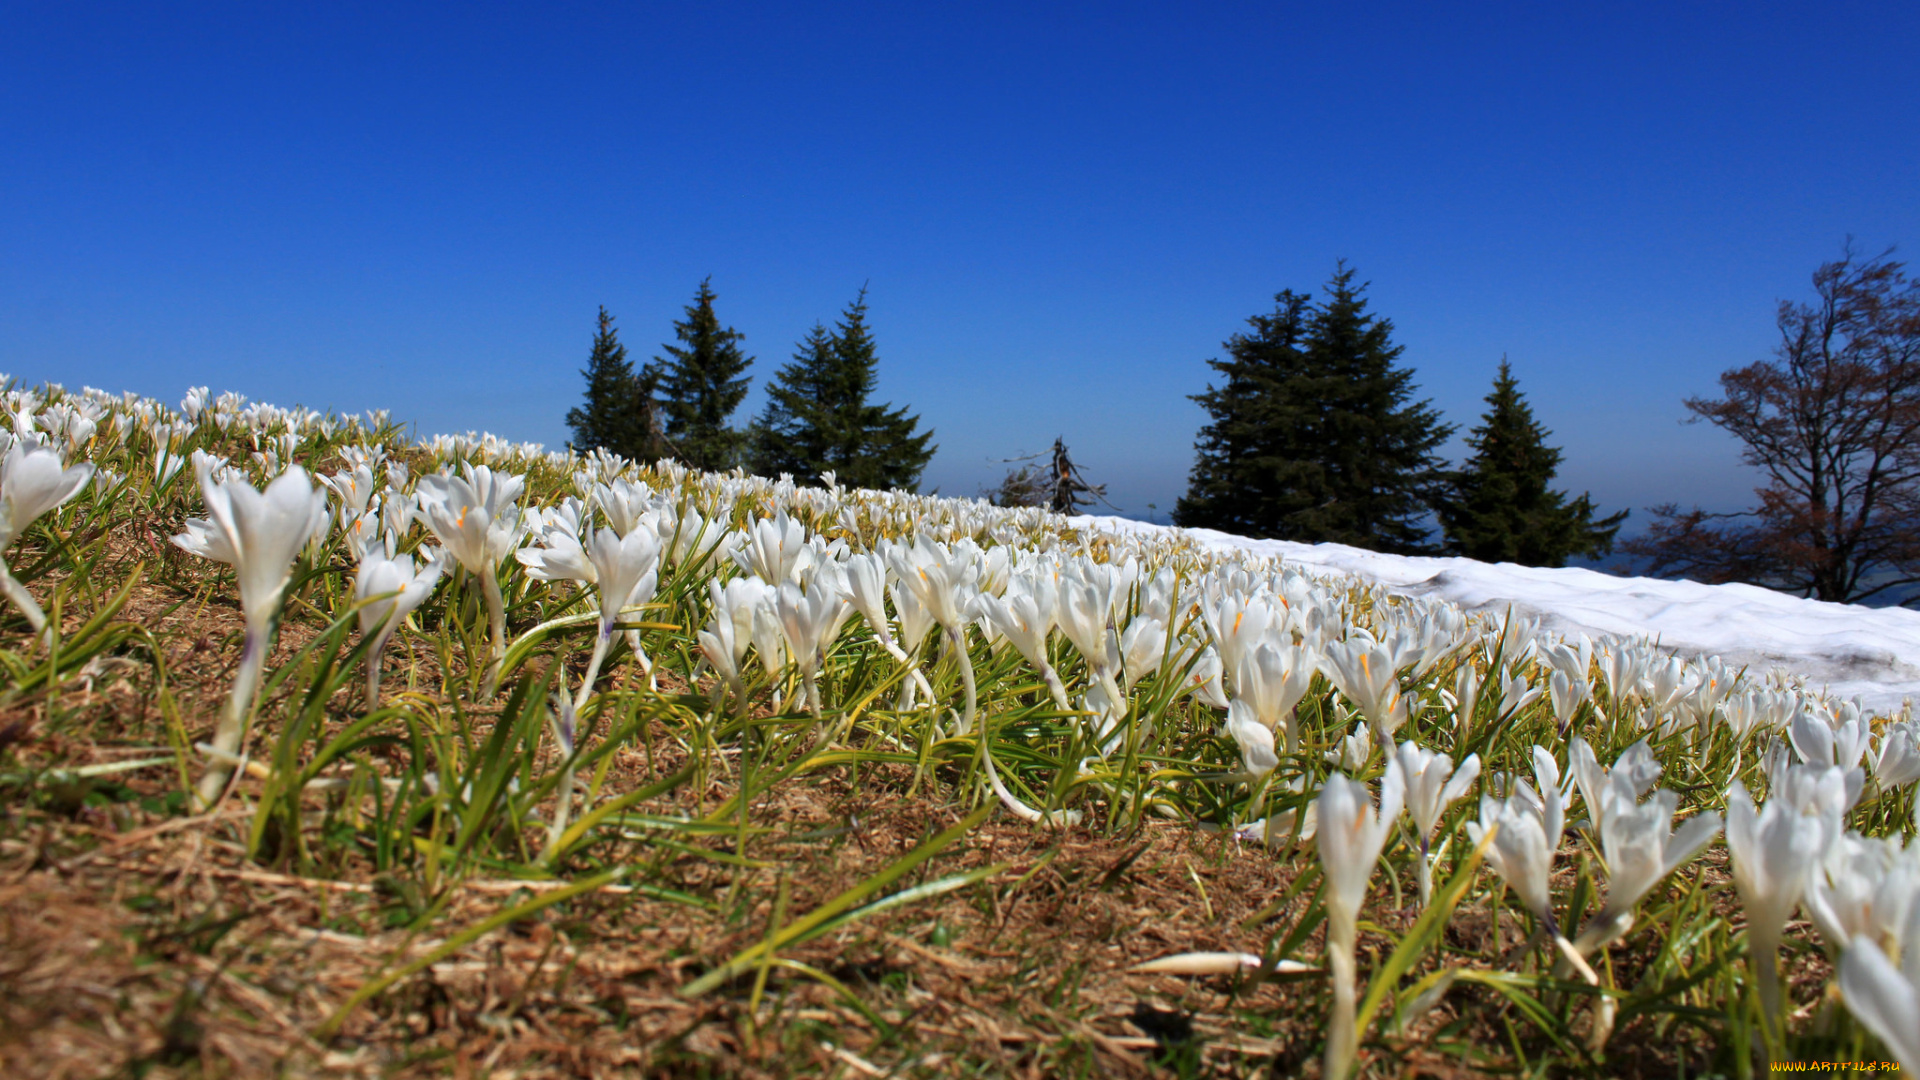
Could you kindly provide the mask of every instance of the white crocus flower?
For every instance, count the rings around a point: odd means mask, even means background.
[[[578,541],[585,535],[590,516],[590,508],[577,498],[569,496],[548,508],[529,508],[524,515],[528,533],[540,543],[551,546],[552,538],[563,535]]]
[[[1792,765],[1780,769],[1770,776],[1771,798],[1782,801],[1795,812],[1817,822],[1821,833],[1820,850],[1827,850],[1838,840],[1844,829],[1844,818],[1858,802],[1864,787],[1864,771],[1858,768],[1844,769],[1838,766]]]
[[[1652,656],[1641,646],[1615,642],[1600,655],[1600,670],[1608,691],[1609,717],[1617,721],[1625,715],[1627,699],[1638,694],[1640,685],[1647,671]]]
[[[1231,592],[1224,594],[1209,591],[1209,596],[1218,598],[1202,606],[1202,611],[1224,665],[1229,669],[1237,669],[1244,654],[1266,638],[1268,628],[1279,625],[1283,620],[1268,600]]]
[[[623,537],[610,527],[590,532],[585,545],[587,576],[576,578],[597,587],[600,610],[594,647],[581,686],[570,703],[562,697],[556,712],[556,729],[565,760],[557,791],[557,807],[545,855],[552,859],[570,819],[574,778],[573,765],[576,718],[585,708],[612,642],[622,609],[650,601],[656,585],[661,542],[651,529],[634,529]],[[635,656],[651,679],[651,665],[633,634]],[[576,543],[562,533],[549,533],[549,537],[564,544]],[[541,560],[543,570],[557,569],[562,558],[551,561]],[[525,550],[519,556],[532,567]]]
[[[1420,850],[1417,874],[1421,906],[1425,907],[1431,900],[1430,840],[1446,808],[1463,796],[1479,776],[1481,764],[1477,754],[1470,754],[1456,769],[1450,756],[1444,753],[1429,752],[1408,739],[1398,746],[1397,760],[1405,780],[1407,812],[1414,824]]]
[[[1180,692],[1193,694],[1211,708],[1224,709],[1229,708],[1229,699],[1224,686],[1224,666],[1219,654],[1213,646],[1201,648],[1189,671]]]
[[[912,545],[896,545],[886,550],[890,567],[903,588],[912,594],[931,621],[958,637],[969,620],[973,599],[979,595],[980,566],[963,548],[932,543],[923,536],[916,538]],[[906,614],[902,612],[903,637],[908,637],[905,626]]]
[[[653,508],[651,489],[645,483],[636,483],[620,477],[609,482],[594,485],[591,489],[591,498],[601,509],[610,527],[622,537],[641,526],[643,517]]]
[[[663,561],[671,568],[690,567],[699,568],[733,550],[725,545],[738,541],[738,535],[730,532],[720,520],[709,521],[697,510],[689,508],[678,514],[665,509],[655,518],[655,526],[664,544]]]
[[[1887,791],[1920,780],[1920,729],[1912,718],[1888,725],[1873,753],[1873,779],[1878,790]]]
[[[885,607],[886,588],[890,575],[885,558],[878,553],[851,554],[839,565],[848,600],[863,618],[877,641],[897,659],[904,659],[904,655],[894,640],[890,623]]]
[[[0,461],[0,556],[35,520],[76,496],[94,474],[94,465],[83,463],[67,468],[58,451],[28,443],[25,439],[13,442]],[[21,610],[36,633],[46,631],[46,616],[35,599],[13,576],[0,557],[0,593]]]
[[[1390,744],[1393,734],[1408,720],[1408,706],[1400,687],[1393,650],[1363,635],[1357,634],[1346,642],[1329,644],[1325,654],[1326,673],[1343,695],[1356,706],[1372,725],[1379,741]]]
[[[1584,957],[1622,937],[1633,927],[1633,908],[1656,883],[1698,854],[1718,833],[1722,824],[1717,813],[1702,813],[1688,820],[1676,834],[1671,823],[1679,802],[1676,793],[1661,789],[1646,804],[1638,801],[1657,781],[1662,770],[1644,739],[1625,750],[1611,769],[1599,765],[1588,743],[1576,736],[1570,747],[1570,771],[1585,800],[1590,825],[1608,869],[1608,890],[1602,911],[1584,928],[1574,945]]]
[[[1729,794],[1726,833],[1734,880],[1748,919],[1749,957],[1756,971],[1764,1022],[1775,1026],[1783,1020],[1776,957],[1785,925],[1802,892],[1808,873],[1821,852],[1826,827],[1819,817],[1801,813],[1789,801],[1777,795],[1757,812],[1744,786],[1736,779]]]
[[[907,587],[902,581],[897,580],[888,585],[888,594],[893,601],[900,625],[898,641],[903,651],[911,655],[918,655],[927,637],[937,624],[932,612],[920,601],[916,590]]]
[[[600,638],[608,643],[623,611],[651,603],[657,590],[662,544],[651,529],[639,528],[622,535],[611,529],[595,530],[588,545],[588,555],[594,566],[601,605]],[[638,629],[629,628],[625,633],[628,646],[648,678],[650,688],[657,686],[652,663],[642,646]],[[591,684],[590,679],[582,688],[583,696]],[[584,697],[575,707],[584,709]]]
[[[767,603],[767,586],[756,577],[735,578],[723,586],[717,579],[708,583],[714,622],[696,636],[704,656],[734,690],[738,702],[744,707],[746,695],[741,668],[748,648],[752,646],[757,610]]]
[[[520,549],[515,556],[535,578],[546,580],[574,580],[597,587],[599,610],[594,645],[583,681],[568,707],[574,717],[584,710],[610,646],[623,609],[650,601],[656,586],[661,542],[652,529],[635,529],[622,536],[612,528],[588,532],[584,544],[564,529],[550,529],[545,536],[548,546]],[[547,854],[553,854],[570,818],[573,781],[572,752],[569,746],[558,789],[558,808],[550,831]],[[651,665],[633,635],[635,658],[651,676]]]
[[[1580,706],[1590,699],[1591,685],[1586,679],[1574,677],[1565,670],[1556,668],[1549,676],[1549,695],[1560,733],[1565,734]]]
[[[1802,900],[1804,908],[1835,958],[1856,935],[1865,934],[1877,941],[1896,942],[1920,888],[1920,849],[1903,849],[1898,839],[1887,837],[1865,837],[1849,831],[1821,858],[1810,872]]]
[[[1468,834],[1476,845],[1496,826],[1498,830],[1487,852],[1487,861],[1508,884],[1541,925],[1551,942],[1590,984],[1598,979],[1562,932],[1553,910],[1549,885],[1553,862],[1564,831],[1566,797],[1570,786],[1562,787],[1557,763],[1542,747],[1534,746],[1532,755],[1539,792],[1515,776],[1506,779],[1512,794],[1503,800],[1482,794],[1480,821],[1467,823]]]
[[[367,657],[366,709],[378,709],[382,653],[396,628],[429,597],[447,565],[448,558],[444,551],[437,551],[418,569],[411,555],[388,556],[384,548],[369,548],[362,554],[355,575],[355,599],[360,605],[358,617],[363,638],[373,636]]]
[[[1501,693],[1501,699],[1496,719],[1503,719],[1516,713],[1540,698],[1544,692],[1539,689],[1532,687],[1524,677],[1519,675],[1513,675],[1508,678],[1495,678]]]
[[[1298,735],[1293,711],[1309,689],[1320,660],[1312,648],[1283,639],[1265,641],[1242,653],[1241,664],[1235,669],[1233,682],[1234,696],[1247,702],[1260,722],[1272,733],[1283,736],[1287,751],[1292,754],[1297,748]]]
[[[1050,661],[1047,642],[1054,626],[1054,600],[1051,585],[1031,579],[1016,578],[1009,585],[1003,598],[982,593],[976,602],[979,610],[999,633],[1040,672],[1056,705],[1064,711],[1070,709],[1065,688]]]
[[[350,469],[338,472],[331,476],[320,476],[320,481],[340,500],[343,518],[350,514],[362,514],[366,513],[375,494],[374,479],[370,464],[363,462]]]
[[[812,567],[819,552],[810,544],[804,525],[788,518],[783,509],[770,519],[759,519],[745,529],[744,542],[729,553],[741,569],[773,585],[796,579]]]
[[[325,495],[313,487],[304,468],[291,465],[261,493],[242,479],[214,483],[211,468],[202,472],[202,487],[208,518],[187,521],[187,531],[172,540],[186,551],[235,566],[245,624],[243,650],[232,693],[215,731],[210,762],[197,790],[202,805],[211,805],[224,789],[244,739],[246,723],[263,668],[294,560],[315,534],[327,528],[329,517]]]
[[[1662,771],[1645,739],[1638,741],[1621,754],[1611,769],[1600,765],[1590,746],[1582,738],[1576,737],[1571,742],[1569,752],[1569,770],[1586,802],[1589,816],[1598,828],[1602,795],[1612,785],[1621,785],[1630,795],[1630,801],[1639,799],[1656,784]]]
[[[1089,715],[1083,719],[1084,729],[1095,744],[1100,759],[1110,757],[1122,744],[1129,729],[1126,723],[1128,704],[1126,697],[1112,698],[1108,696],[1108,688],[1114,684],[1109,680],[1098,680],[1089,685],[1082,699],[1082,711]],[[1089,757],[1082,765],[1093,760]]]
[[[1558,935],[1548,883],[1554,853],[1541,817],[1526,801],[1516,798],[1503,800],[1482,795],[1480,820],[1466,824],[1469,837],[1477,846],[1490,830],[1499,829],[1486,853],[1486,861],[1514,892],[1528,912],[1533,915],[1550,934]]]
[[[1245,698],[1235,698],[1229,702],[1224,730],[1240,748],[1245,769],[1256,777],[1262,777],[1273,771],[1279,764],[1274,732],[1260,718],[1254,707]]]
[[[1116,636],[1112,627],[1112,600],[1109,590],[1111,583],[1097,574],[1085,575],[1064,573],[1058,584],[1057,622],[1061,631],[1085,659],[1095,679],[1114,680],[1121,661]],[[1112,696],[1118,696],[1117,685]]]
[[[895,640],[885,607],[891,574],[885,557],[877,552],[850,554],[840,564],[841,577],[850,602],[867,623],[877,642],[898,662],[907,666],[909,681],[902,691],[902,707],[910,707],[911,695],[915,689],[923,690],[930,699],[934,694],[917,661]]]
[[[599,614],[594,648],[585,678],[575,698],[575,711],[582,711],[609,649],[623,609],[649,601],[656,585],[661,544],[655,532],[638,528],[623,537],[610,528],[590,531],[584,544],[562,530],[547,533],[548,546],[522,549],[515,554],[535,578],[543,580],[574,580],[597,587]],[[650,667],[643,653],[635,653],[643,668]]]
[[[1672,822],[1680,798],[1672,790],[1658,789],[1646,803],[1637,803],[1631,787],[1617,772],[1614,781],[1603,790],[1597,809],[1593,811],[1608,878],[1605,904],[1574,945],[1585,956],[1624,936],[1632,927],[1634,907],[1653,886],[1700,853],[1721,832],[1721,817],[1712,811],[1696,814],[1675,831]]]
[[[763,600],[752,609],[751,637],[765,673],[770,680],[780,673],[789,661],[789,651],[784,632],[779,619],[776,604],[778,589],[770,584],[763,583]],[[784,689],[776,690],[773,703],[776,712],[783,706]]]
[[[1164,657],[1169,629],[1164,618],[1156,614],[1142,611],[1133,618],[1119,637],[1119,652],[1122,663],[1122,688],[1130,691],[1143,677],[1157,671]]]
[[[1462,663],[1459,667],[1450,696],[1457,727],[1463,734],[1467,731],[1475,715],[1480,697],[1481,685],[1477,670],[1469,663]]]
[[[525,486],[524,477],[495,472],[487,466],[465,465],[465,478],[440,473],[421,478],[417,486],[418,503],[428,526],[449,552],[470,574],[479,579],[488,611],[491,642],[491,660],[485,679],[483,697],[492,697],[506,649],[505,608],[496,569],[507,554],[518,547],[523,535],[522,515],[515,503]]]
[[[537,580],[548,581],[576,581],[591,583],[595,580],[596,572],[583,544],[577,534],[561,529],[551,529],[544,532],[540,546],[519,549],[515,554],[517,561],[527,567],[529,575]]]
[[[1920,905],[1915,905],[1904,924],[1898,967],[1870,935],[1858,935],[1847,945],[1839,966],[1839,986],[1849,1011],[1887,1046],[1907,1071],[1920,1070]]]
[[[1353,731],[1339,741],[1337,750],[1326,753],[1325,757],[1328,762],[1348,771],[1361,771],[1371,755],[1373,746],[1371,728],[1364,722],[1355,723]],[[1336,713],[1343,723],[1351,714]]]
[[[832,563],[813,574],[805,588],[793,582],[782,582],[775,595],[775,608],[793,660],[801,675],[808,707],[817,717],[822,710],[817,685],[817,674],[826,653],[852,611],[837,573],[828,572]]]
[[[1857,712],[1830,723],[1827,719],[1814,716],[1810,710],[1803,710],[1794,716],[1789,726],[1790,741],[1803,762],[1818,767],[1835,766],[1847,770],[1859,765],[1869,746],[1871,733],[1867,718]]]
[[[1515,784],[1515,795],[1526,802],[1541,819],[1544,830],[1553,848],[1557,849],[1565,827],[1566,807],[1573,785],[1571,776],[1563,785],[1559,768],[1552,755],[1543,747],[1535,745],[1531,752],[1535,778],[1539,785],[1538,793],[1522,781]]]
[[[154,482],[152,493],[155,501],[188,463],[188,455],[179,452],[179,443],[193,432],[191,426],[162,423],[155,426],[150,432],[154,442],[153,474]]]
[[[1398,762],[1389,758],[1377,811],[1365,785],[1340,775],[1329,776],[1316,802],[1318,824],[1316,839],[1325,875],[1329,964],[1334,1000],[1329,1022],[1323,1076],[1343,1080],[1352,1072],[1357,1052],[1355,962],[1358,917],[1370,879],[1402,807],[1405,786]]]
[[[1690,672],[1686,661],[1679,657],[1669,657],[1664,660],[1650,662],[1643,680],[1646,700],[1656,714],[1670,713],[1677,702],[1692,693],[1698,684],[1698,678]]]

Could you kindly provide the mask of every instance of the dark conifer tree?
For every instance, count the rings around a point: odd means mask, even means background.
[[[680,345],[662,345],[668,356],[656,359],[659,371],[659,395],[665,419],[664,435],[674,456],[693,468],[716,471],[729,469],[743,462],[746,433],[729,427],[729,418],[747,394],[750,379],[742,375],[753,362],[737,345],[745,335],[720,325],[712,306],[716,296],[707,279],[701,283],[693,303],[685,307],[686,319],[673,324]]]
[[[1434,500],[1447,552],[1487,562],[1511,562],[1532,566],[1560,567],[1572,556],[1597,556],[1609,553],[1627,510],[1596,521],[1588,493],[1569,501],[1565,493],[1550,489],[1563,453],[1545,443],[1549,433],[1535,419],[1503,357],[1480,426],[1475,427],[1466,441],[1472,453],[1461,469],[1451,474],[1443,493]]]
[[[851,487],[913,489],[934,451],[931,431],[918,431],[919,419],[906,408],[868,403],[877,381],[877,349],[867,321],[864,287],[831,333],[817,324],[798,345],[793,362],[783,367],[768,388],[768,405],[754,428],[754,471],[771,477],[784,472],[809,481],[831,470],[840,484]]]
[[[627,357],[626,347],[618,341],[614,320],[603,306],[599,310],[597,331],[591,349],[587,368],[582,371],[587,383],[584,403],[570,410],[566,419],[573,435],[569,445],[582,452],[601,448],[642,462],[657,457],[662,450],[660,425],[654,395],[659,373],[651,364],[636,373]]]
[[[1420,523],[1427,511],[1426,499],[1443,474],[1435,451],[1453,432],[1426,401],[1413,402],[1413,371],[1393,366],[1404,350],[1391,342],[1392,323],[1366,311],[1365,285],[1353,285],[1354,271],[1341,263],[1327,288],[1327,296],[1316,312],[1308,331],[1306,365],[1318,375],[1324,439],[1311,460],[1296,462],[1290,472],[1294,488],[1324,495],[1319,501],[1290,516],[1296,539],[1345,543],[1387,552],[1429,553],[1428,532]]]
[[[1328,285],[1324,302],[1312,308],[1301,294],[1281,292],[1275,314],[1249,320],[1256,333],[1237,335],[1225,344],[1231,359],[1211,363],[1228,378],[1225,386],[1194,396],[1214,418],[1201,432],[1189,493],[1175,509],[1176,522],[1304,542],[1339,542],[1386,552],[1428,553],[1424,500],[1441,475],[1433,452],[1453,431],[1425,401],[1413,401],[1412,371],[1393,366],[1403,350],[1391,342],[1392,322],[1367,312],[1363,285],[1354,285],[1354,271],[1340,264]]]
[[[829,433],[832,419],[828,412],[835,365],[834,336],[818,322],[797,345],[792,361],[782,367],[767,386],[768,403],[750,431],[752,472],[773,478],[785,473],[808,480],[826,468],[830,450]]]
[[[1199,433],[1189,492],[1178,500],[1173,514],[1175,523],[1257,537],[1279,536],[1287,516],[1299,508],[1278,482],[1282,461],[1295,456],[1294,439],[1313,419],[1304,401],[1288,399],[1287,384],[1305,373],[1301,345],[1309,315],[1310,296],[1287,289],[1277,295],[1274,313],[1250,317],[1252,332],[1235,334],[1223,344],[1228,359],[1207,361],[1224,379],[1223,385],[1192,396],[1213,418]]]

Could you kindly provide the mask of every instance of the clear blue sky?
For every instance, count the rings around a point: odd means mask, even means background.
[[[13,4],[0,8],[0,371],[176,399],[189,384],[342,411],[388,406],[426,432],[477,428],[560,446],[599,304],[609,306],[636,355],[651,356],[703,276],[768,378],[813,321],[833,318],[865,281],[882,356],[881,397],[913,406],[939,434],[927,484],[966,495],[1001,475],[1000,459],[1060,436],[1129,513],[1166,512],[1184,486],[1210,356],[1281,288],[1318,289],[1341,257],[1356,265],[1430,398],[1452,421],[1472,423],[1502,353],[1566,452],[1562,481],[1612,509],[1672,499],[1727,508],[1753,486],[1724,435],[1680,424],[1683,396],[1712,391],[1719,370],[1768,355],[1775,302],[1806,295],[1809,273],[1851,234],[1864,249],[1920,243],[1920,8],[1912,4],[1492,5],[825,5],[225,6]]]

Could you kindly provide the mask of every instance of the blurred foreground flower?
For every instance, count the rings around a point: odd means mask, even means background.
[[[1327,948],[1334,1003],[1329,1019],[1323,1075],[1331,1080],[1344,1080],[1353,1070],[1357,1053],[1355,961],[1358,916],[1371,877],[1403,804],[1404,786],[1399,760],[1389,757],[1377,811],[1365,785],[1339,775],[1329,776],[1317,801],[1318,821],[1317,841],[1326,880]]]
[[[1920,906],[1908,918],[1901,963],[1897,968],[1875,941],[1867,935],[1857,935],[1847,947],[1840,964],[1839,984],[1849,1011],[1884,1042],[1907,1071],[1920,1069],[1920,926]]]
[[[1736,779],[1729,794],[1726,835],[1735,883],[1748,919],[1749,958],[1755,969],[1764,1022],[1776,1035],[1784,1022],[1776,959],[1785,925],[1802,892],[1806,877],[1821,849],[1825,829],[1821,818],[1800,813],[1786,798],[1776,795],[1758,812],[1744,786]]]
[[[197,791],[201,806],[211,806],[225,787],[242,744],[253,698],[258,688],[295,559],[313,536],[327,528],[330,520],[325,493],[314,488],[301,466],[291,465],[261,493],[241,478],[215,483],[212,468],[203,469],[200,476],[208,517],[186,521],[186,532],[172,539],[183,550],[236,567],[245,624],[243,651],[231,696],[215,730],[210,760]]]

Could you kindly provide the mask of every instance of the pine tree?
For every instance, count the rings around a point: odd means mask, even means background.
[[[1354,285],[1354,271],[1341,264],[1328,284],[1325,300],[1316,307],[1291,290],[1278,294],[1275,314],[1249,320],[1256,333],[1236,335],[1225,344],[1231,359],[1210,363],[1228,378],[1224,386],[1193,397],[1214,417],[1199,435],[1189,493],[1175,508],[1175,522],[1303,542],[1336,542],[1396,553],[1428,553],[1425,499],[1441,475],[1433,452],[1453,431],[1425,401],[1413,402],[1412,371],[1393,366],[1404,350],[1391,342],[1392,322],[1367,312],[1363,285]]]
[[[603,449],[641,461],[657,457],[662,450],[655,392],[659,373],[651,364],[635,373],[624,345],[619,342],[613,318],[602,305],[598,315],[598,327],[589,356],[588,367],[581,372],[587,383],[584,404],[570,410],[566,418],[573,435],[569,445],[580,451]]]
[[[1590,496],[1584,493],[1569,503],[1565,493],[1549,488],[1562,458],[1561,450],[1545,444],[1549,433],[1535,419],[1503,357],[1480,426],[1474,427],[1466,442],[1472,453],[1461,469],[1451,475],[1444,494],[1435,499],[1435,508],[1443,529],[1446,552],[1488,562],[1511,562],[1531,566],[1560,567],[1572,556],[1608,554],[1627,510],[1596,521]]]
[[[747,394],[750,379],[741,376],[754,361],[737,346],[745,336],[730,327],[722,328],[712,308],[716,295],[710,288],[710,278],[701,282],[693,303],[685,307],[686,319],[673,324],[680,345],[662,345],[668,357],[657,358],[660,400],[665,417],[664,434],[674,456],[693,468],[715,471],[729,469],[742,462],[746,433],[727,426],[729,418]]]
[[[798,345],[792,363],[782,367],[768,388],[768,405],[753,429],[754,472],[768,476],[789,473],[803,479],[812,479],[833,471],[838,483],[848,487],[914,489],[934,450],[931,430],[918,431],[919,419],[906,408],[868,403],[877,381],[877,349],[866,319],[866,291],[864,287],[831,333],[818,323]]]

